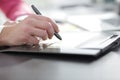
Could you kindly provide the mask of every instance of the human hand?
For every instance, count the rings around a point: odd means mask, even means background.
[[[6,23],[5,26],[2,31],[0,35],[0,45],[2,46],[6,45],[9,46],[13,46],[26,44],[30,45],[37,44],[39,43],[39,39],[36,37],[42,38],[40,39],[46,40],[47,38],[51,39],[53,36],[55,32],[59,32],[58,26],[49,18],[44,16],[39,15],[35,15],[33,14],[31,15],[30,15],[22,21],[18,23],[12,22],[12,23],[10,22]]]

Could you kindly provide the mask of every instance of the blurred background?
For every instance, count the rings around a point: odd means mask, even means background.
[[[76,15],[92,14],[103,13],[110,12],[114,12],[118,14],[119,14],[119,3],[120,1],[118,0],[25,0],[26,3],[30,6],[32,4],[36,5],[37,8],[38,6],[38,8],[42,13],[43,14],[47,16],[51,17],[57,20],[61,20],[61,21],[67,18],[67,16]],[[6,19],[3,13],[0,13],[0,24],[3,24],[4,23]]]

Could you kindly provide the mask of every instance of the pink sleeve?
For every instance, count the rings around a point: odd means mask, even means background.
[[[30,14],[31,13],[30,6],[29,8],[27,4],[26,6],[26,2],[25,4],[22,0],[0,0],[0,7],[1,9],[9,19],[14,20],[18,17],[22,15]]]

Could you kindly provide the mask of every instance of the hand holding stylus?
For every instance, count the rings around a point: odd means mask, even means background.
[[[38,9],[33,5],[31,5],[32,8],[37,15],[42,15]],[[56,32],[53,34],[60,40],[62,40],[61,36]]]

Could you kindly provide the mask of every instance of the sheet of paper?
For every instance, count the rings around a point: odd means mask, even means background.
[[[120,30],[120,26],[116,27],[112,25],[108,24],[103,21],[105,19],[109,19],[113,18],[117,16],[115,13],[103,13],[105,14],[100,14],[86,15],[81,15],[69,16],[68,20],[67,18],[68,23],[70,23],[76,25],[78,27],[83,28],[88,31],[99,31],[114,30]]]

